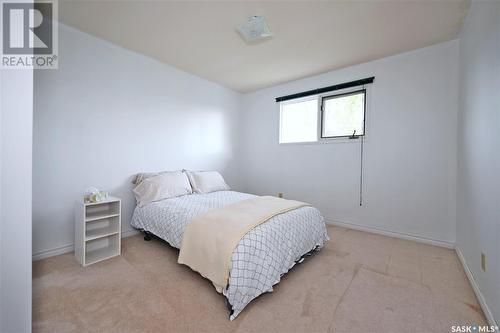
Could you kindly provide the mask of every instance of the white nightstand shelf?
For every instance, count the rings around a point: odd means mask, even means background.
[[[90,213],[86,215],[86,222],[88,222],[100,220],[119,216],[119,214],[115,213],[108,214],[108,213],[103,214],[101,213]]]
[[[75,256],[81,265],[85,266],[119,255],[121,250],[121,200],[110,196],[107,200],[96,203],[85,203],[79,200],[76,204],[75,215]]]

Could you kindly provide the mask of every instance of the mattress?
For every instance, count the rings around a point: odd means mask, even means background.
[[[230,319],[233,320],[244,308],[251,301],[262,293],[271,292],[275,284],[279,282],[281,277],[306,255],[314,250],[319,250],[328,239],[324,219],[317,209],[310,206],[306,206],[275,216],[268,221],[254,228],[243,237],[233,253],[230,272],[229,287],[223,290],[223,294],[227,298],[230,311]],[[132,226],[149,232],[161,238],[174,247],[180,248],[184,231],[190,220],[210,210],[223,207],[230,204],[255,197],[254,195],[232,191],[219,191],[206,194],[193,194],[151,203],[142,207],[136,207],[132,219]]]

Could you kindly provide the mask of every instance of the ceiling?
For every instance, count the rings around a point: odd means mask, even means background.
[[[98,1],[60,0],[59,21],[90,34],[154,58],[183,70],[241,92],[247,92],[289,81],[423,47],[456,38],[469,6],[468,0],[412,0],[321,1]],[[236,27],[245,22],[250,15],[264,15],[273,34],[273,39],[253,44],[246,44],[236,32]]]

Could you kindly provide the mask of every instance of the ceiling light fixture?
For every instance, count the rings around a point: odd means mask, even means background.
[[[239,26],[237,30],[246,42],[254,42],[272,37],[272,34],[263,16],[250,16],[247,22]]]

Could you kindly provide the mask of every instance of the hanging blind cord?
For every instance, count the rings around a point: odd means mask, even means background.
[[[359,193],[359,206],[363,206],[363,169],[364,149],[364,137],[365,133],[364,132],[362,137],[361,135],[360,150],[360,174]],[[364,122],[366,123],[366,118],[365,116]],[[365,89],[365,87],[363,84],[363,89]],[[366,126],[364,126],[364,127],[366,131]]]
[[[363,202],[363,165],[364,145],[364,136],[361,136],[361,141],[360,146],[361,144],[360,161],[360,176],[359,195],[359,205],[362,206]]]

